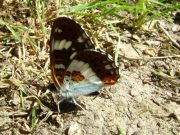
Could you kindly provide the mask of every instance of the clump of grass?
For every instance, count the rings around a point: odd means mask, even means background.
[[[97,0],[90,3],[87,3],[71,7],[66,10],[66,13],[70,13],[75,12],[73,13],[84,15],[96,17],[104,17],[106,18],[111,17],[108,19],[112,19],[112,17],[116,17],[118,20],[122,20],[122,19],[127,17],[122,15],[120,15],[124,12],[126,12],[128,14],[129,20],[128,25],[130,21],[130,23],[132,28],[137,29],[138,29],[145,23],[152,20],[156,19],[160,17],[165,17],[169,16],[169,12],[172,11],[176,10],[180,8],[180,6],[178,3],[172,2],[174,4],[167,3],[166,1],[162,0],[159,1],[155,0],[138,0],[134,2],[132,2],[125,0]],[[89,10],[98,10],[98,12],[94,14],[86,11],[88,11]]]
[[[0,26],[5,26],[11,33],[16,41],[21,42],[22,40],[20,34],[19,35],[20,32],[18,34],[18,31],[22,31],[24,30],[24,31],[28,30],[28,28],[24,26],[20,26],[9,23],[8,22],[1,19],[0,20]]]

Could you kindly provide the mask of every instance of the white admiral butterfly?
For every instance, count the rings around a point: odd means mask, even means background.
[[[69,18],[64,17],[60,17],[55,20],[53,24],[51,33],[50,42],[50,65],[52,73],[53,80],[56,87],[60,95],[64,99],[73,99],[81,95],[87,95],[97,91],[104,86],[107,85],[115,84],[120,76],[119,75],[119,68],[115,64],[111,56],[104,52],[99,50],[95,50],[95,46],[93,44],[90,39],[80,25],[73,20]]]

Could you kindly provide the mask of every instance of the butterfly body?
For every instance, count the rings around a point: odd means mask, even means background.
[[[55,20],[52,28],[50,40],[50,65],[52,73],[53,80],[56,87],[59,92],[60,96],[65,99],[75,98],[82,95],[87,95],[96,91],[97,91],[106,85],[111,85],[116,83],[119,78],[119,69],[114,63],[110,55],[100,50],[96,50],[93,44],[90,39],[80,25],[73,20],[69,18],[64,17],[60,17]]]

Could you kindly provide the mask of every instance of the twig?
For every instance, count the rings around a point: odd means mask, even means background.
[[[178,87],[180,87],[180,80],[174,77],[170,76],[166,74],[161,71],[152,71],[153,74],[161,78],[162,79],[167,81],[177,86]]]
[[[6,117],[17,116],[15,117],[23,116],[27,116],[29,114],[27,112],[19,111],[15,111],[11,112],[7,112],[9,113],[5,112],[1,112],[0,117]]]
[[[180,45],[170,36],[168,32],[164,29],[159,21],[157,21],[157,24],[158,26],[166,35],[172,42],[175,47],[179,49],[180,49]]]
[[[180,55],[164,56],[156,57],[129,57],[122,55],[118,54],[121,55],[119,56],[129,60],[148,60],[157,59],[161,59],[174,58],[180,58]]]

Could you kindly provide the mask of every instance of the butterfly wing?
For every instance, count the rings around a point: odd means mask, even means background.
[[[65,84],[62,91],[62,95],[67,98],[74,97],[82,95],[86,95],[99,90],[99,89],[105,85],[111,85],[117,82],[118,78],[120,77],[119,73],[119,69],[114,63],[111,56],[101,51],[93,50],[91,49],[87,49],[78,53],[72,60],[67,69],[67,71],[64,80]]]
[[[77,53],[85,49],[94,49],[94,47],[92,43],[87,35],[78,23],[71,19],[66,17],[60,17],[55,20],[52,27],[50,39],[50,65],[54,82],[55,85],[57,89],[61,89],[60,88],[63,83],[65,72],[67,68],[71,61]]]

